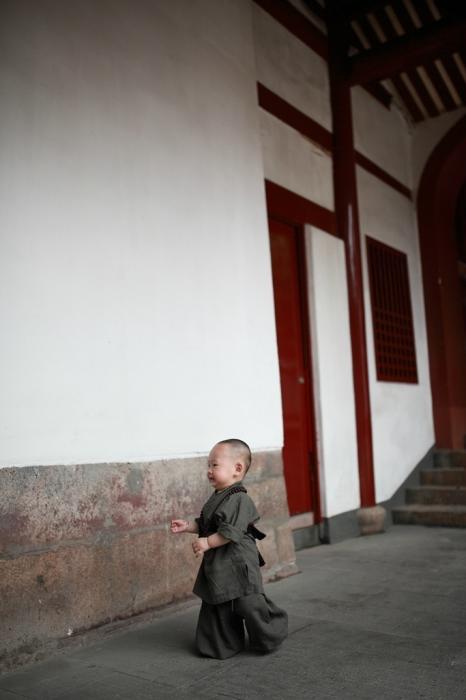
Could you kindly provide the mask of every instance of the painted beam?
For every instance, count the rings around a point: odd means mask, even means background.
[[[327,41],[325,35],[297,9],[286,0],[253,0],[256,4],[269,14],[284,27],[326,61],[327,57]]]
[[[257,87],[259,106],[318,145],[322,149],[331,153],[333,149],[332,132],[328,130],[310,117],[296,108],[263,85],[258,82]],[[411,190],[381,167],[357,150],[355,154],[356,164],[362,167],[376,177],[409,199],[413,199]]]
[[[410,35],[397,38],[383,45],[348,59],[349,81],[351,85],[364,85],[371,82],[385,79],[413,67],[420,65],[424,62],[448,51],[452,52],[464,46],[466,34],[466,18],[453,21],[441,20]]]

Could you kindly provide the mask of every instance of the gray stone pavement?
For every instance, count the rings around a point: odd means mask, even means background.
[[[95,642],[91,646],[60,653],[46,661],[0,677],[0,700],[31,698],[38,700],[171,700],[216,699],[275,700],[307,698],[318,700],[366,700],[381,699],[466,700],[466,530],[395,525],[387,533],[301,551],[297,559],[302,573],[267,586],[268,594],[290,614],[290,636],[279,651],[269,656],[258,656],[247,652],[225,661],[198,658],[191,644],[199,606],[192,605]]]

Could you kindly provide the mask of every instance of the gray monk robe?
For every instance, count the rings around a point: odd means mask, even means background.
[[[244,624],[247,630],[251,649],[263,652],[270,652],[277,648],[287,635],[287,614],[265,596],[259,564],[259,556],[254,536],[248,527],[260,519],[254,504],[240,483],[212,495],[204,506],[201,518],[197,520],[201,537],[217,532],[230,541],[226,545],[206,551],[193,590],[203,600],[196,633],[197,648],[204,655],[222,659],[234,655],[245,648]]]
[[[217,604],[253,593],[263,593],[262,577],[260,572],[256,542],[252,534],[247,534],[248,526],[259,520],[259,515],[251,498],[245,492],[233,492],[229,497],[227,494],[243,484],[239,483],[220,492],[214,492],[203,507],[203,517],[207,527],[207,534],[217,533],[229,540],[228,544],[205,552],[194,587],[194,593],[209,604]],[[199,527],[201,519],[196,519]]]

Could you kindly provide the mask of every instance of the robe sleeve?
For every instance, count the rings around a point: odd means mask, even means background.
[[[247,530],[249,524],[257,521],[259,516],[253,502],[246,494],[240,493],[233,495],[223,503],[215,514],[215,518],[217,525],[217,533],[234,543],[240,542]]]

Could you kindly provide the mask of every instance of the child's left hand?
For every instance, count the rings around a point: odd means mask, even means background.
[[[207,537],[202,537],[193,541],[192,544],[193,552],[195,553],[196,557],[200,557],[204,552],[210,549],[207,539]]]

